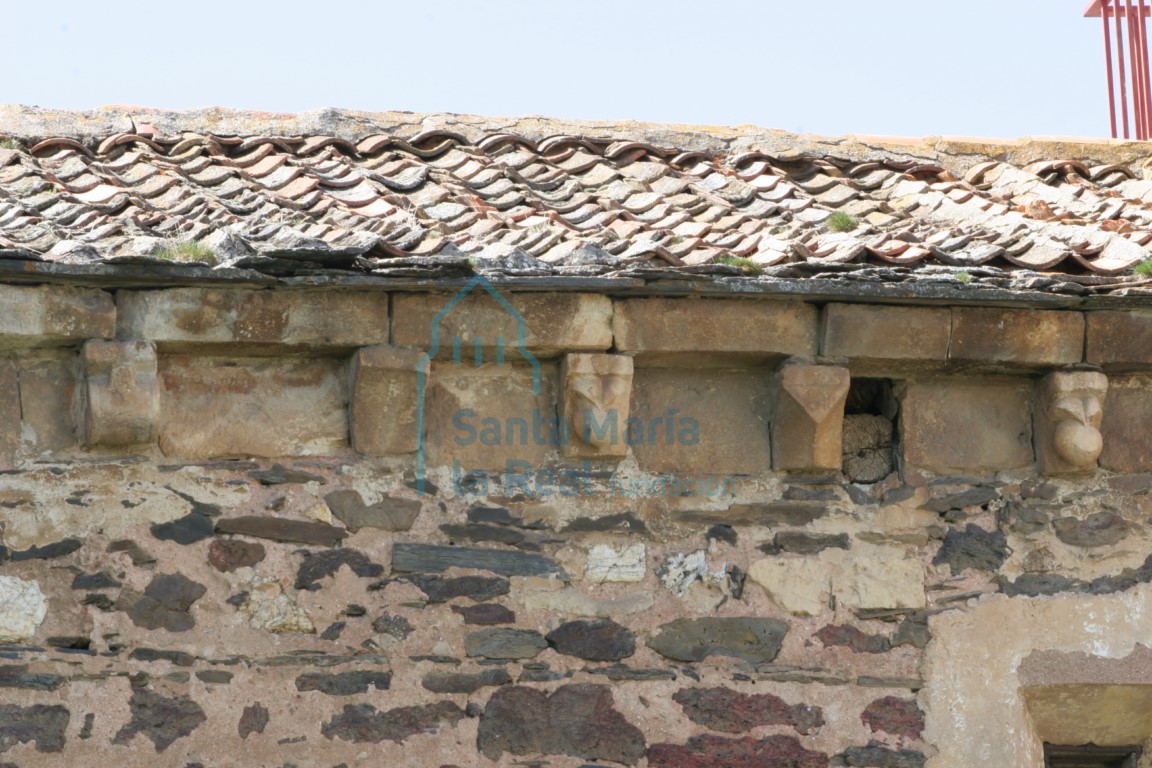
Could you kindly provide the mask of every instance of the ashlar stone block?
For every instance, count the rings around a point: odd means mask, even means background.
[[[1099,461],[1101,467],[1115,472],[1132,473],[1152,471],[1152,377],[1143,375],[1110,376],[1108,395],[1108,406],[1103,415],[1101,423],[1103,446]]]
[[[825,307],[821,351],[824,356],[850,358],[854,366],[860,363],[883,363],[889,365],[927,364],[941,365],[947,361],[951,329],[951,311],[947,308],[883,306],[860,304],[830,304]]]
[[[630,402],[633,374],[633,359],[627,356],[603,354],[569,354],[564,359],[561,376],[563,383],[563,418],[569,432],[569,439],[564,442],[563,455],[570,457],[593,458],[619,458],[627,455],[626,431],[630,414]]]
[[[159,387],[157,377],[157,358],[154,344],[146,341],[113,342],[93,340],[84,344],[81,357],[85,380],[86,405],[84,423],[86,441],[89,446],[129,446],[151,443],[158,437]]]
[[[951,361],[981,363],[992,366],[1047,367],[1073,365],[1082,362],[1085,334],[1085,316],[1081,312],[1041,310],[1015,310],[980,307],[958,307],[952,309],[952,332],[949,356]]]
[[[111,294],[101,290],[48,286],[31,287],[0,285],[0,305],[6,309],[0,316],[0,348],[18,348],[52,346],[74,344],[82,340],[113,338],[116,325],[116,309]]]
[[[358,350],[352,362],[352,388],[350,410],[350,429],[353,448],[361,454],[378,455],[411,453],[418,450],[419,440],[417,425],[418,372],[423,364],[424,353],[418,350],[384,346],[373,346]]]
[[[1041,472],[1052,475],[1081,473],[1094,471],[1103,448],[1103,438],[1100,429],[1109,380],[1103,373],[1086,371],[1073,372],[1053,372],[1040,383],[1035,415],[1036,449]]]
[[[772,425],[774,467],[778,470],[835,470],[841,468],[844,407],[850,384],[850,375],[847,368],[793,363],[785,365],[775,376],[775,404]]]

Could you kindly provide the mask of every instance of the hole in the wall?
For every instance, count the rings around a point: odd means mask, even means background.
[[[877,482],[888,476],[895,468],[898,403],[893,394],[892,382],[886,379],[870,378],[852,378],[845,406],[845,415],[843,429],[843,453],[842,470],[850,482],[865,484]]]
[[[1044,768],[1136,768],[1143,749],[1139,746],[1098,746],[1093,744],[1083,745],[1058,745],[1044,743]]]

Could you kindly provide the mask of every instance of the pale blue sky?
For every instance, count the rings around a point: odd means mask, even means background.
[[[746,124],[819,133],[945,134],[1008,137],[1034,135],[1104,136],[1108,130],[1100,21],[1081,17],[1086,0],[760,0],[572,0],[456,0],[388,2],[201,0],[191,3],[72,0],[33,3],[9,1],[4,12],[5,40],[0,101],[70,109],[120,104],[173,108],[216,106],[291,112],[329,106],[368,110],[446,111],[490,115],[540,114],[565,118],[642,120],[727,125]]]

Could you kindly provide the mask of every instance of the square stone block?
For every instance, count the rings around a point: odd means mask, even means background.
[[[375,346],[359,349],[354,357],[352,371],[352,398],[350,408],[350,426],[352,443],[356,452],[372,455],[403,454],[418,450],[417,411],[417,379],[424,355],[422,351],[385,346]]]
[[[952,333],[949,357],[952,362],[975,362],[998,366],[1052,367],[1082,363],[1085,334],[1084,313],[1069,311],[1034,310],[1015,310],[991,308],[958,307],[952,309]]]
[[[21,440],[21,414],[18,371],[16,364],[12,357],[7,355],[0,355],[0,469],[12,468]]]
[[[1086,358],[1087,362],[1099,365],[1106,369],[1145,368],[1152,363],[1152,311],[1109,311],[1089,312],[1085,314],[1087,323]]]
[[[34,455],[42,455],[73,448],[78,445],[76,413],[77,407],[78,353],[71,350],[38,351],[18,358],[20,402],[22,417],[23,440]]]
[[[1031,406],[1034,386],[1031,380],[990,378],[986,379],[941,379],[908,383],[902,400],[900,418],[905,466],[943,474],[970,472],[993,472],[1027,466],[1033,462]]]
[[[20,348],[65,345],[92,338],[112,338],[116,325],[116,308],[110,293],[101,290],[53,286],[26,287],[22,286],[0,285],[0,305],[5,309],[0,315],[0,348]]]
[[[766,370],[705,370],[638,368],[634,375],[630,419],[631,433],[626,436],[640,469],[650,472],[721,476],[769,472],[772,466],[769,423],[771,374]]]
[[[855,367],[859,363],[889,363],[906,365],[912,363],[942,364],[947,361],[951,327],[951,310],[946,308],[884,306],[860,304],[829,304],[825,306],[821,348],[821,354],[830,357],[847,357]]]
[[[1102,468],[1116,472],[1131,473],[1152,471],[1152,376],[1142,375],[1110,376],[1109,382],[1107,407],[1104,412],[1100,430],[1103,438],[1103,451],[1098,461]]]

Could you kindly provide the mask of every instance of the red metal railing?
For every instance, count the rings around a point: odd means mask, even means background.
[[[1092,0],[1085,12],[1085,17],[1100,17],[1102,21],[1109,100],[1111,133],[1113,138],[1148,140],[1152,137],[1152,78],[1149,74],[1148,19],[1152,13],[1152,7],[1146,4],[1150,0]],[[1124,60],[1126,47],[1128,54],[1127,68]]]

